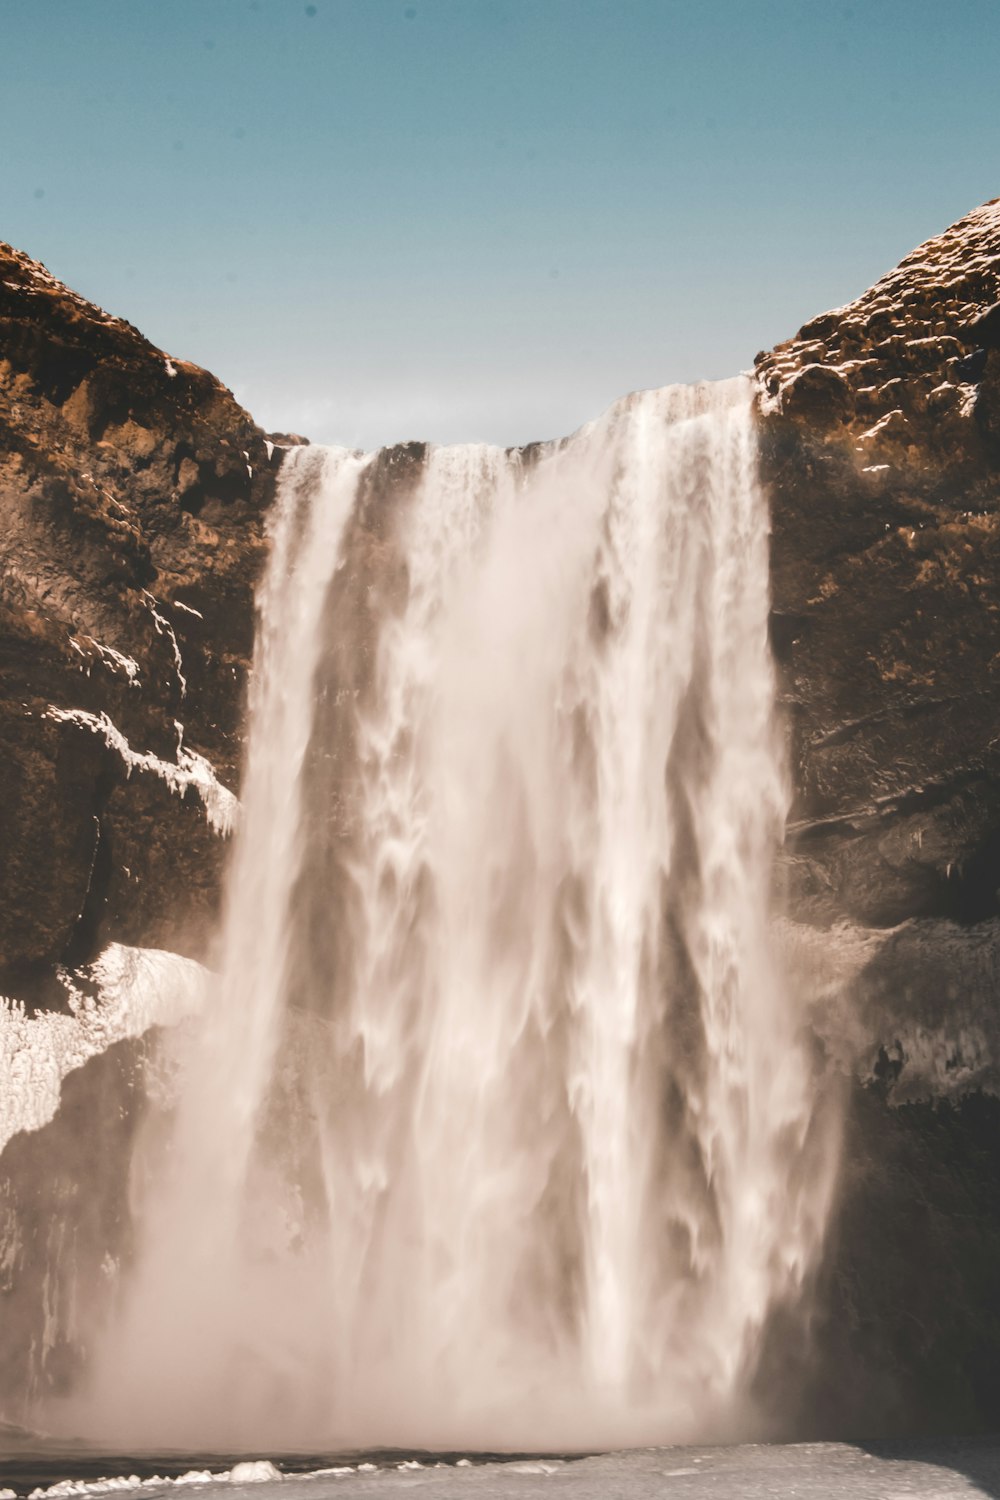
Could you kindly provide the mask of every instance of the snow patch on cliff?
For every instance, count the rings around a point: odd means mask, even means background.
[[[140,687],[140,667],[135,659],[97,640],[93,636],[70,637],[70,646],[84,660],[86,673],[89,677],[93,658],[84,647],[84,643],[88,643],[91,648],[98,653],[101,661],[114,673],[123,672],[130,686]]]
[[[820,929],[781,917],[771,929],[785,969],[807,1007],[813,1029],[835,1067],[869,1085],[877,1079],[887,1084],[891,1104],[957,1097],[975,1088],[1000,1096],[1000,1021],[994,1005],[1000,967],[1000,920],[984,921],[973,931],[942,918],[911,919],[895,927],[874,929],[846,922]]]
[[[68,1013],[46,1011],[28,1016],[23,1003],[0,996],[0,1152],[15,1133],[40,1129],[52,1120],[58,1110],[63,1077],[121,1040],[139,1037],[154,1025],[172,1025],[201,1009],[208,972],[197,962],[166,951],[111,944],[94,963],[72,974],[61,970],[59,976],[68,995]]]
[[[82,709],[60,709],[53,706],[46,711],[46,717],[57,721],[72,723],[101,736],[109,747],[118,753],[129,774],[136,769],[152,774],[165,783],[173,793],[183,796],[190,787],[200,796],[208,823],[217,834],[228,836],[235,828],[239,807],[238,799],[231,791],[220,783],[210,762],[204,757],[183,747],[181,731],[175,764],[163,760],[151,753],[134,750],[127,739],[103,710],[98,714]]]
[[[171,622],[157,610],[158,601],[146,590],[142,590],[142,597],[150,610],[156,632],[167,639],[171,645],[175,669],[182,699],[186,696],[187,683],[183,668],[183,662],[178,642]]]

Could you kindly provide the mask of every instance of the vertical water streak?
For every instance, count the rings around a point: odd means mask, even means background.
[[[217,996],[194,1043],[177,1053],[179,1103],[136,1163],[139,1252],[120,1315],[100,1349],[90,1411],[134,1440],[200,1443],[552,1447],[705,1437],[743,1419],[760,1336],[774,1307],[793,1305],[819,1253],[832,1187],[837,1137],[821,1113],[800,1018],[769,951],[770,871],[786,803],[768,643],[768,525],[758,481],[748,381],[633,395],[566,441],[519,454],[477,445],[361,456],[307,449],[286,466],[261,604],[242,826],[229,879]]]
[[[243,790],[244,817],[228,878],[216,993],[195,1038],[183,1033],[169,1046],[169,1066],[181,1070],[179,1098],[165,1130],[149,1132],[133,1165],[133,1188],[140,1240],[120,1319],[98,1352],[89,1407],[109,1429],[150,1441],[175,1429],[212,1442],[217,1415],[204,1400],[222,1402],[227,1389],[236,1396],[247,1366],[270,1361],[264,1330],[281,1313],[271,1277],[246,1254],[258,1207],[248,1196],[248,1179],[259,1123],[272,1078],[286,995],[290,903],[301,854],[302,768],[309,740],[315,665],[320,649],[319,619],[364,460],[343,450],[305,449],[289,453],[270,526],[271,559],[260,597],[249,720],[250,751]],[[278,1200],[264,1211],[271,1217],[282,1212]]]

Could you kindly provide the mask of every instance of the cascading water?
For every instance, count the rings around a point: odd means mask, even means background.
[[[199,1029],[172,1042],[177,1103],[150,1123],[132,1166],[137,1252],[94,1363],[88,1423],[120,1441],[242,1447],[399,1445],[544,1448],[705,1437],[744,1417],[757,1346],[770,1310],[794,1302],[818,1255],[830,1201],[837,1145],[820,1106],[801,1018],[768,949],[770,870],[786,807],[768,647],[768,516],[758,485],[748,381],[633,395],[565,442],[511,453],[483,446],[395,449],[371,457],[309,448],[288,454],[272,526],[272,557],[261,599],[243,819],[230,874],[216,995]]]

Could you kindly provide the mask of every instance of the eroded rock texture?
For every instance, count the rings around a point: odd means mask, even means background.
[[[918,914],[977,920],[1000,912],[1000,571],[1000,345],[993,322],[1000,289],[1000,201],[981,208],[917,250],[853,304],[811,320],[794,339],[759,357],[764,472],[772,496],[775,646],[782,663],[793,730],[796,791],[790,881],[796,909],[820,920],[843,916],[881,927]]]
[[[840,1210],[834,1225],[798,1419],[821,1431],[995,1427],[1000,1356],[1000,613],[1000,199],[976,210],[911,254],[852,304],[815,318],[792,339],[757,357],[764,473],[773,504],[773,637],[784,680],[796,798],[784,871],[790,913],[802,926],[789,932],[799,980],[811,990],[816,1035],[852,1078]]]
[[[272,485],[268,445],[252,421],[216,379],[198,367],[165,357],[133,328],[66,289],[30,258],[0,243],[0,757],[5,781],[0,813],[0,993],[54,1004],[53,969],[86,961],[110,938],[199,953],[215,908],[227,801],[211,784],[235,790],[240,751],[239,730],[253,631],[252,592],[262,554],[261,516]]]

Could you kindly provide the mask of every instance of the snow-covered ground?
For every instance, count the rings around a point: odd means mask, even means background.
[[[165,1495],[180,1488],[188,1495],[233,1497],[234,1490],[264,1500],[280,1491],[281,1500],[324,1500],[327,1496],[384,1495],[419,1489],[424,1500],[445,1496],[468,1500],[534,1499],[603,1500],[677,1496],[677,1500],[768,1500],[775,1496],[794,1496],[801,1500],[838,1500],[848,1495],[858,1500],[947,1500],[960,1497],[1000,1494],[1000,1442],[995,1440],[861,1446],[838,1443],[783,1445],[740,1445],[726,1448],[650,1449],[577,1458],[519,1458],[506,1461],[425,1458],[351,1462],[302,1473],[285,1473],[266,1459],[240,1462],[225,1470],[192,1470],[171,1479],[159,1476],[58,1483],[0,1490],[0,1496],[29,1495],[34,1500],[64,1500],[112,1494]],[[12,1464],[3,1462],[0,1452],[0,1483]]]

